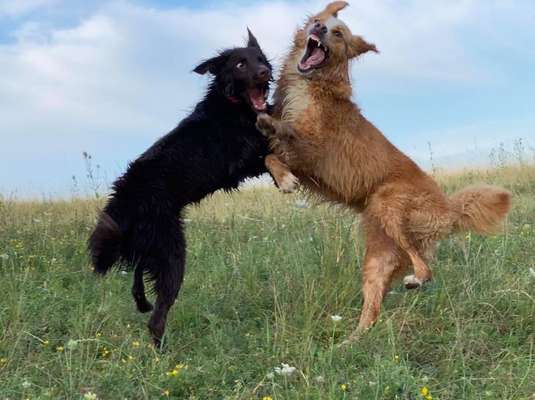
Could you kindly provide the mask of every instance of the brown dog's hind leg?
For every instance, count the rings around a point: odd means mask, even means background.
[[[357,328],[348,338],[343,344],[346,344],[357,340],[361,334],[372,326],[376,321],[379,315],[383,299],[389,289],[394,274],[401,264],[400,252],[393,240],[377,225],[367,224],[366,229],[366,252],[363,270],[363,285],[362,289],[363,299],[363,305],[359,323]]]
[[[403,250],[410,259],[413,266],[414,274],[405,277],[404,282],[406,288],[411,289],[419,287],[432,279],[432,273],[426,263],[421,256],[418,248],[417,241],[410,232],[410,221],[407,217],[409,210],[410,198],[403,194],[410,189],[405,188],[399,185],[386,185],[382,187],[380,192],[375,194],[371,200],[368,207],[367,212],[380,222],[386,233],[394,242],[397,247]]]
[[[410,258],[414,269],[414,274],[406,276],[403,281],[406,288],[409,289],[413,289],[417,288],[421,286],[428,281],[432,280],[432,272],[416,250],[410,247],[406,252]]]
[[[270,154],[265,157],[265,165],[280,190],[284,193],[290,193],[294,192],[297,188],[299,182],[297,177],[293,175],[288,166],[281,161],[275,154]]]

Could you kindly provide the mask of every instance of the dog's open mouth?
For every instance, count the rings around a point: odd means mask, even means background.
[[[308,38],[304,56],[298,65],[299,71],[305,73],[320,67],[326,60],[328,56],[328,48],[323,45],[321,41],[317,36],[312,34]]]
[[[262,112],[266,111],[267,107],[267,101],[268,89],[263,86],[259,86],[248,90],[248,94],[250,102],[255,111]]]

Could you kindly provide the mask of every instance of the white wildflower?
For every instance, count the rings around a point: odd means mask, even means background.
[[[84,400],[98,400],[98,398],[96,394],[90,391],[88,392],[86,392],[83,397]]]
[[[338,315],[331,315],[331,320],[334,322],[338,322],[342,320],[342,316]]]
[[[66,344],[67,349],[71,350],[75,350],[78,346],[78,341],[71,339]]]
[[[32,384],[30,384],[32,383],[26,380],[25,379],[22,383],[22,388],[26,389],[30,388]]]
[[[298,208],[304,209],[309,207],[308,202],[304,199],[297,199],[295,202],[295,207]]]
[[[270,372],[266,374],[266,378],[270,380],[272,380],[274,377],[274,373],[272,372]]]
[[[120,274],[123,276],[127,276],[128,274],[128,272],[124,270],[120,271]]]
[[[291,375],[296,371],[296,368],[287,364],[283,363],[281,363],[281,366],[283,367],[275,367],[274,370],[278,375],[290,376]]]

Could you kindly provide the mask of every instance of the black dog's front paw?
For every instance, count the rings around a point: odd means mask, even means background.
[[[256,125],[257,129],[265,136],[268,137],[273,135],[276,131],[273,118],[267,114],[263,113],[257,116],[257,120]]]

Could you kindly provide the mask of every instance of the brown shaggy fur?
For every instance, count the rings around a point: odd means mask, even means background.
[[[358,107],[350,99],[352,92],[349,76],[349,64],[352,59],[369,51],[377,51],[375,46],[352,34],[345,24],[334,17],[347,3],[339,1],[330,4],[323,12],[310,18],[304,28],[295,33],[293,48],[285,61],[276,92],[274,117],[260,116],[257,125],[270,139],[273,152],[288,166],[306,189],[331,201],[342,203],[363,214],[363,225],[366,236],[366,250],[363,274],[363,291],[364,303],[357,333],[370,327],[377,319],[383,298],[389,289],[392,279],[406,273],[411,264],[415,275],[406,278],[405,283],[408,288],[416,287],[432,278],[427,262],[432,255],[435,242],[454,232],[469,230],[484,234],[494,232],[509,211],[511,203],[511,194],[505,189],[489,186],[471,186],[447,198],[433,179],[425,173],[409,158],[388,141],[379,130],[362,115]],[[303,55],[312,24],[319,23],[326,26],[321,41],[328,49],[329,58],[319,68],[304,74],[299,72],[296,67]]]

